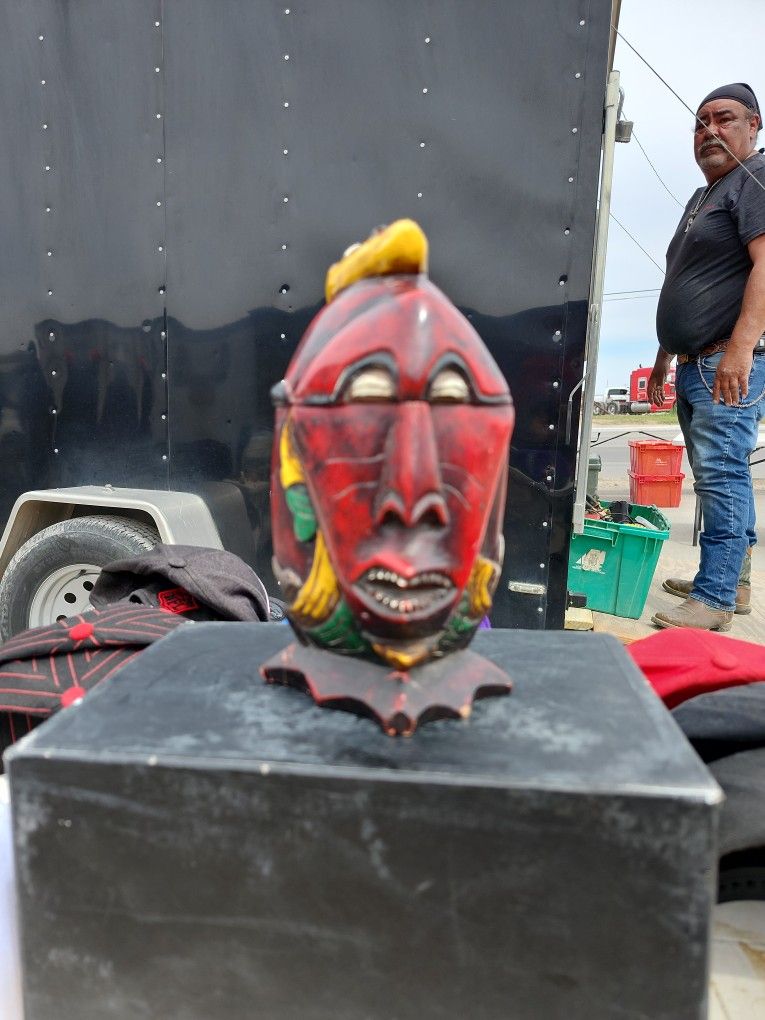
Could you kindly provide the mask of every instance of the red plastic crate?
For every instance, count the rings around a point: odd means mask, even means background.
[[[676,507],[680,506],[682,483],[685,476],[682,472],[672,475],[644,475],[629,471],[630,489],[630,502],[661,507]]]
[[[662,441],[651,441],[629,440],[630,454],[630,470],[637,475],[667,476],[677,475],[680,471],[684,447],[673,443]]]

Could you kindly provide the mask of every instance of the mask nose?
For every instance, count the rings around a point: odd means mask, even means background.
[[[396,418],[386,438],[384,467],[380,479],[375,507],[375,521],[377,525],[394,522],[409,528],[426,523],[443,527],[449,523],[449,514],[442,492],[442,484],[438,462],[438,452],[434,433],[430,406],[423,402],[404,402],[398,406]]]

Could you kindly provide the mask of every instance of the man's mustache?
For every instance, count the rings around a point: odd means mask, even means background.
[[[708,149],[717,147],[722,148],[722,144],[719,140],[713,139],[709,139],[700,145],[699,153],[704,154]]]

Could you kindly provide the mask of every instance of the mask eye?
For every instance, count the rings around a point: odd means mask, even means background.
[[[428,398],[431,403],[470,403],[470,389],[464,377],[457,371],[453,369],[443,369],[435,377],[431,383],[429,391]]]
[[[345,390],[344,398],[345,402],[387,402],[396,400],[396,390],[395,383],[388,369],[377,367],[371,367],[361,371],[352,378]]]

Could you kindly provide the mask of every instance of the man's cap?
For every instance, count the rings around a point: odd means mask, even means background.
[[[739,82],[721,86],[709,93],[699,104],[697,112],[707,103],[717,99],[729,98],[741,103],[745,106],[754,110],[757,114],[762,127],[762,117],[757,99],[753,90],[747,83]]]
[[[91,605],[99,609],[126,601],[162,608],[197,620],[267,621],[270,617],[269,597],[263,584],[252,568],[234,554],[221,549],[160,544],[134,557],[112,562],[103,567],[90,596]]]

